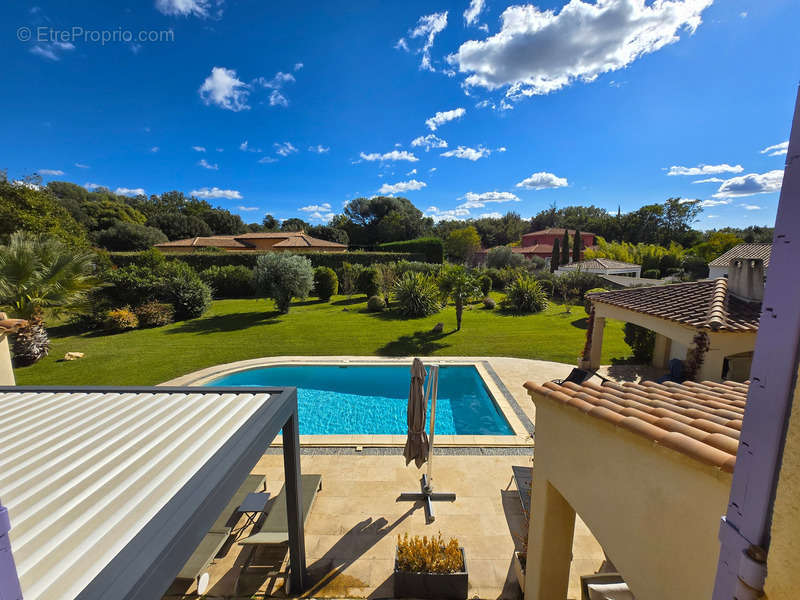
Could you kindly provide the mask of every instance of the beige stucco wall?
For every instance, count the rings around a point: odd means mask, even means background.
[[[800,593],[800,509],[800,437],[800,386],[796,386],[794,394],[792,412],[789,422],[772,519],[770,548],[768,553],[767,576],[765,588],[769,600],[795,599]]]
[[[9,344],[7,336],[0,336],[0,385],[15,385],[15,379],[13,371]]]
[[[557,532],[572,531],[556,496],[544,494],[551,486],[581,516],[611,560],[626,579],[635,597],[649,600],[711,597],[719,552],[718,532],[720,516],[725,513],[731,484],[731,475],[719,469],[705,465],[635,434],[551,400],[531,394],[536,404],[536,452],[534,470],[534,488],[526,594],[528,600],[554,600],[561,593],[545,573],[563,573],[563,563],[570,555],[558,552],[564,543],[542,534],[541,527]],[[555,507],[552,519],[539,512],[548,503]],[[547,580],[548,590],[536,584]]]

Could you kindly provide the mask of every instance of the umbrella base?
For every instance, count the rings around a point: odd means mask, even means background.
[[[420,482],[421,486],[421,492],[403,492],[397,500],[416,501],[423,500],[426,514],[426,522],[430,523],[436,520],[433,506],[433,501],[447,501],[452,502],[456,500],[456,494],[449,492],[434,492],[426,474],[423,474]]]

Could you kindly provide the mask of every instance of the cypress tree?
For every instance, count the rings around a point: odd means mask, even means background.
[[[560,262],[560,250],[559,239],[555,238],[553,245],[550,267],[550,272],[554,273],[558,267]]]
[[[581,234],[580,230],[576,229],[573,242],[573,248],[572,257],[574,262],[579,262],[581,259],[581,255],[583,248]]]
[[[565,229],[564,236],[561,249],[561,264],[565,265],[569,264],[570,258],[570,253],[569,234],[567,229]]]

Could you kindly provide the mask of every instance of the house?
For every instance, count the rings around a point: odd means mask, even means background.
[[[551,256],[554,243],[557,238],[560,245],[563,240],[565,231],[568,231],[568,235],[571,237],[575,235],[575,230],[566,230],[563,228],[549,228],[544,230],[526,234],[522,236],[521,245],[522,250],[521,253],[528,255],[535,255],[548,260]],[[581,232],[582,245],[584,250],[595,245],[595,234],[588,232]],[[572,247],[570,247],[570,256],[572,253]]]
[[[588,295],[594,306],[587,331],[588,363],[589,368],[599,368],[605,319],[609,318],[639,325],[655,332],[655,346],[652,365],[666,369],[671,359],[676,358],[685,361],[691,348],[704,341],[708,344],[699,373],[699,379],[717,381],[727,378],[741,381],[747,378],[759,324],[764,286],[762,260],[739,261],[727,278],[649,287],[624,289]]]
[[[164,253],[182,253],[191,252],[205,248],[218,248],[227,252],[270,251],[311,252],[344,252],[348,249],[346,245],[316,238],[310,236],[303,231],[290,232],[244,233],[246,234],[190,238],[165,242],[154,246]]]
[[[716,259],[709,263],[709,278],[727,277],[730,263],[733,259],[759,259],[763,261],[765,273],[768,269],[772,246],[772,243],[744,243],[735,246]]]
[[[623,262],[605,258],[593,258],[560,266],[556,271],[561,273],[579,271],[599,275],[616,275],[639,279],[641,274],[641,265]]]

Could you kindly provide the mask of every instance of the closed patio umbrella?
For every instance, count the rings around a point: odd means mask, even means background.
[[[408,431],[404,454],[407,466],[413,460],[419,469],[428,458],[429,448],[428,436],[425,430],[427,405],[427,397],[423,391],[426,372],[423,363],[419,358],[414,358],[411,369],[411,379],[407,410],[407,419]]]

